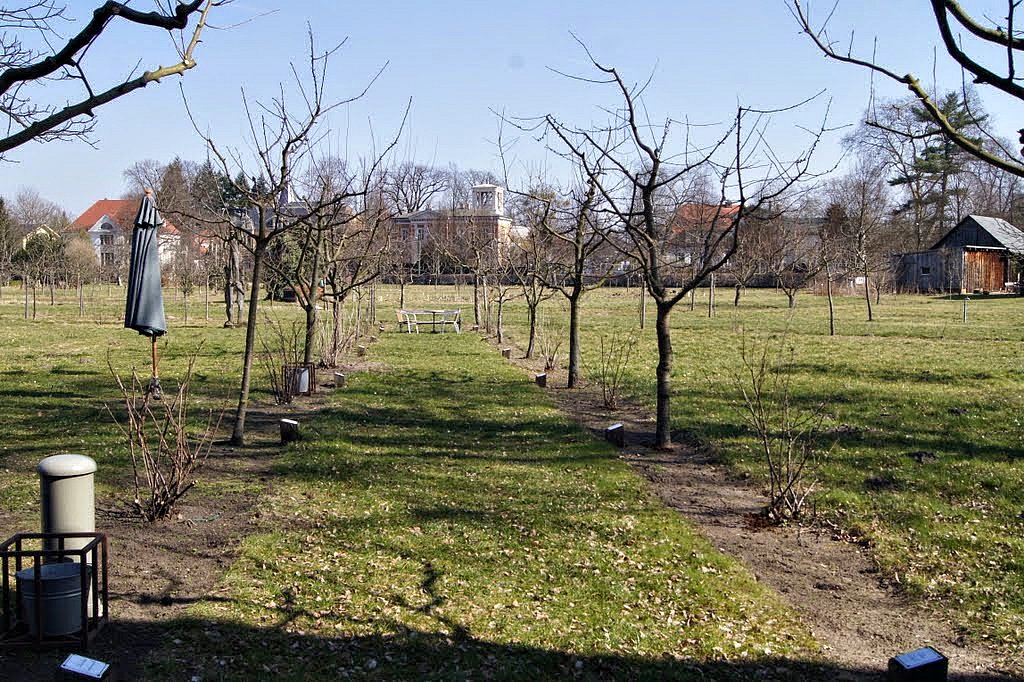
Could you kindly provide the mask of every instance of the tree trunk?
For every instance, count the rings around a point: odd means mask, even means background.
[[[715,273],[710,273],[709,290],[708,313],[709,318],[714,317],[715,297]]]
[[[786,295],[788,300],[788,308],[792,310],[796,308],[796,290],[783,289]]]
[[[405,302],[405,294],[406,284],[403,277],[401,277],[399,282],[400,294],[399,309],[406,309]]]
[[[826,274],[826,285],[829,313],[829,336],[835,336],[835,326],[834,303],[831,272]]]
[[[738,307],[740,302],[741,294],[743,288],[741,284],[737,283],[735,286],[734,303],[734,307]]]
[[[311,299],[305,309],[305,328],[303,358],[303,363],[308,364],[312,362],[313,351],[315,344],[315,334],[318,321],[318,311],[315,299]]]
[[[473,295],[474,317],[474,322],[478,328],[481,326],[480,295],[480,279],[478,274],[474,272],[473,275]]]
[[[537,309],[539,301],[528,307],[529,325],[529,334],[528,345],[525,356],[528,359],[532,359],[534,354],[536,338],[537,322]]]
[[[491,331],[492,313],[492,303],[490,297],[490,293],[487,276],[485,275],[481,277],[481,289],[484,317],[484,328],[488,335]]]
[[[330,362],[331,366],[336,366],[341,352],[341,344],[343,301],[337,294],[336,290],[332,299],[332,328],[330,356]]]
[[[579,384],[581,361],[580,326],[580,300],[582,291],[577,290],[569,298],[569,354],[568,367],[567,388],[575,388]]]
[[[671,447],[671,409],[670,402],[671,394],[670,379],[673,357],[669,323],[670,307],[659,301],[657,308],[656,329],[659,361],[656,369],[657,385],[656,424],[655,447],[665,449]]]
[[[871,297],[870,292],[870,288],[867,269],[866,266],[863,272],[864,276],[864,291],[867,308],[867,319],[869,322],[873,321],[873,314]]]
[[[689,309],[691,312],[695,310],[695,298],[696,286],[690,292],[690,300]]]
[[[29,299],[29,288],[28,275],[23,273],[22,278],[22,283],[24,302],[24,319],[28,320],[30,318]]]
[[[205,321],[209,323],[210,317],[210,277],[207,272],[205,282]]]
[[[243,358],[243,365],[238,405],[236,409],[235,420],[230,443],[235,446],[244,446],[244,433],[250,386],[253,355],[256,332],[260,280],[266,244],[259,241],[254,249],[253,260],[252,279],[246,329],[246,334]]]
[[[497,342],[500,346],[504,341],[503,333],[503,312],[504,296],[500,291],[497,306],[497,313],[496,326]]]
[[[80,278],[77,285],[78,294],[79,310],[79,317],[84,317],[85,312],[84,291],[84,286]]]
[[[640,328],[641,330],[645,329],[647,313],[646,302],[646,283],[640,286]]]
[[[305,299],[305,328],[303,358],[303,363],[307,364],[311,363],[316,340],[315,336],[319,319],[318,313],[319,291],[318,281],[320,276],[319,269],[319,259],[314,257],[310,273],[309,284]]]
[[[188,296],[186,292],[182,289],[183,299],[183,322],[186,326],[188,323]]]

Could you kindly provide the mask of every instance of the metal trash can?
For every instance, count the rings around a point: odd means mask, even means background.
[[[77,633],[82,629],[82,584],[81,571],[85,569],[88,583],[91,566],[72,562],[40,564],[40,593],[36,595],[35,568],[31,567],[16,572],[16,579],[22,616],[29,628],[30,634],[35,635],[39,632],[39,624],[36,620],[36,603],[40,601],[40,616],[42,623],[43,636],[56,636]]]
[[[95,532],[94,476],[97,466],[92,458],[78,454],[61,454],[45,458],[38,465],[41,489],[41,532],[48,533]],[[65,548],[77,549],[87,545],[91,538],[67,539]],[[57,540],[46,540],[44,549],[55,550],[59,549]]]
[[[292,368],[290,391],[293,394],[306,394],[310,393],[310,368],[306,366],[297,366]]]

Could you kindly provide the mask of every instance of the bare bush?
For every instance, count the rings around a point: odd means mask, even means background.
[[[201,430],[189,429],[189,389],[198,350],[190,356],[185,376],[173,393],[173,399],[154,400],[146,382],[133,370],[127,383],[118,375],[108,356],[108,367],[121,392],[125,408],[125,422],[121,422],[108,406],[111,416],[128,441],[133,472],[134,508],[144,521],[149,522],[170,516],[174,506],[197,482],[195,475],[209,455],[214,435],[219,427],[222,413],[215,415],[213,410],[208,410],[205,425]]]
[[[538,336],[541,353],[545,363],[545,371],[550,371],[558,368],[560,357],[560,351],[564,334],[549,323],[542,323],[538,330]]]
[[[761,344],[752,343],[745,335],[741,343],[741,366],[733,376],[734,386],[742,397],[745,419],[757,437],[759,448],[767,466],[769,478],[767,517],[777,523],[800,516],[806,502],[815,489],[817,482],[813,475],[820,459],[825,453],[822,440],[827,403],[823,400],[805,408],[793,392],[791,367],[795,354],[794,347],[787,346],[785,337],[771,336]]]
[[[599,346],[599,360],[596,379],[602,390],[603,405],[608,409],[616,409],[618,405],[618,398],[625,371],[635,355],[638,341],[638,335],[635,331],[627,335],[601,336]]]
[[[289,404],[299,392],[299,379],[294,372],[289,372],[289,368],[294,368],[302,364],[303,348],[303,340],[305,336],[305,325],[296,320],[288,324],[273,316],[264,313],[263,322],[258,329],[258,341],[261,349],[258,355],[259,361],[266,374],[271,392],[277,404]]]

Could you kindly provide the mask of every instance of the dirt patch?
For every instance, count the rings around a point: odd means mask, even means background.
[[[625,405],[611,413],[605,409],[596,385],[570,391],[564,388],[566,376],[548,372],[548,391],[563,412],[601,439],[610,423],[623,423],[627,435],[621,456],[648,480],[654,492],[670,507],[684,514],[723,552],[741,560],[760,581],[774,589],[796,611],[824,648],[825,657],[847,669],[870,671],[864,675],[851,673],[845,679],[881,679],[891,656],[929,644],[950,658],[950,679],[990,680],[1017,679],[1008,672],[1024,670],[1020,662],[1007,661],[1002,651],[963,638],[943,616],[920,603],[906,600],[887,584],[874,563],[869,550],[853,542],[839,529],[794,526],[778,527],[763,523],[764,496],[754,485],[718,462],[713,444],[699,441],[686,432],[673,433],[674,449],[666,451],[652,449],[655,422],[652,414],[636,405]],[[522,359],[512,361],[533,373],[541,365]]]
[[[215,444],[199,476],[200,482],[176,508],[173,518],[146,525],[131,514],[124,499],[97,498],[97,529],[106,533],[110,544],[109,583],[111,620],[90,650],[90,655],[117,665],[119,679],[140,679],[140,662],[155,648],[174,645],[162,623],[184,615],[190,605],[213,597],[211,591],[237,555],[241,540],[255,529],[261,515],[259,501],[273,485],[272,465],[280,451],[279,418],[288,417],[301,419],[322,409],[334,375],[325,374],[324,391],[286,405],[254,405],[247,414],[245,447]],[[52,678],[52,673],[68,651],[39,652],[0,649],[0,668],[3,679],[26,681]],[[0,527],[9,528],[19,521],[0,514]],[[35,527],[37,520],[21,517],[20,524]],[[347,366],[343,372],[359,371],[360,366]],[[222,433],[231,427],[222,425]]]

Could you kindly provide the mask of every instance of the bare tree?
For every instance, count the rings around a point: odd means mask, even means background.
[[[553,256],[552,249],[552,237],[539,226],[547,221],[550,208],[550,201],[531,202],[527,197],[514,212],[528,232],[516,241],[510,263],[513,275],[520,288],[528,313],[528,339],[525,358],[534,358],[538,327],[538,310],[541,303],[553,297],[556,292],[546,284],[551,279],[549,270]]]
[[[589,176],[577,166],[576,172],[582,175],[562,200],[548,202],[546,215],[536,224],[552,240],[549,265],[542,272],[547,278],[545,283],[564,297],[569,306],[567,388],[578,387],[582,368],[581,315],[583,298],[587,292],[606,283],[614,265],[611,259],[599,260],[597,256],[608,243],[600,224],[603,215],[597,209],[601,199],[598,193],[597,179],[601,174],[599,166],[594,164]],[[533,200],[537,201],[546,195],[533,193]]]
[[[670,416],[672,348],[669,318],[674,306],[709,275],[722,267],[736,250],[740,228],[748,215],[789,189],[807,173],[808,155],[822,132],[814,133],[809,151],[791,164],[782,164],[773,153],[764,153],[764,131],[770,112],[739,107],[727,131],[701,148],[691,138],[677,144],[672,137],[674,127],[693,134],[694,130],[668,117],[660,126],[648,121],[642,95],[646,85],[628,85],[617,70],[590,58],[599,78],[585,80],[611,86],[621,100],[618,108],[609,111],[610,122],[602,128],[581,128],[564,123],[549,113],[541,122],[557,151],[579,166],[602,198],[603,211],[616,221],[609,236],[639,268],[657,311],[656,325],[658,346],[656,447],[671,446]],[[700,221],[677,221],[678,210],[688,205],[711,206]],[[718,189],[712,196],[708,192],[708,180],[715,180]],[[678,151],[669,149],[674,142],[681,147]],[[748,177],[757,172],[756,183]]]
[[[770,206],[771,215],[766,216],[761,227],[754,228],[757,233],[761,256],[762,272],[770,276],[787,297],[788,306],[791,310],[796,307],[796,296],[818,273],[823,264],[819,256],[818,236],[809,221],[804,220],[793,210],[780,210]],[[748,229],[745,239],[752,230]]]
[[[1016,28],[1016,13],[1019,3],[1013,0],[1008,1],[1005,24],[986,25],[966,12],[957,0],[930,0],[936,29],[947,54],[967,75],[965,80],[1024,101],[1024,85],[1020,84],[1015,62],[1016,57],[1024,48],[1024,42]],[[801,28],[826,56],[837,61],[865,68],[908,89],[933,125],[924,133],[924,137],[944,136],[954,144],[977,159],[1017,176],[1024,177],[1024,165],[1006,148],[993,151],[991,144],[999,138],[986,130],[979,137],[957,126],[950,118],[936,95],[927,91],[914,74],[880,64],[872,58],[857,56],[853,50],[852,39],[840,42],[829,34],[829,24],[835,10],[836,2],[827,2],[824,20],[816,24],[812,19],[810,2],[806,0],[789,0],[790,10]],[[994,55],[1002,52],[1005,56],[1005,68],[995,70],[984,65],[990,53]],[[887,127],[885,120],[868,120],[868,124],[905,137],[908,132],[896,126]],[[980,123],[984,118],[979,114],[975,119]]]
[[[410,213],[429,208],[433,200],[441,197],[449,187],[450,174],[443,169],[412,162],[405,162],[389,170],[383,185],[383,193],[385,198],[395,212],[399,215]]]
[[[296,224],[301,217],[281,215],[276,211],[281,193],[287,191],[323,135],[322,126],[331,110],[361,98],[377,78],[373,77],[362,91],[347,99],[330,102],[325,99],[325,81],[330,57],[345,43],[325,52],[317,52],[311,32],[309,38],[308,73],[302,80],[293,65],[299,106],[293,106],[283,87],[274,99],[254,110],[243,93],[243,105],[249,126],[251,152],[248,164],[239,151],[223,148],[193,120],[196,132],[202,137],[224,176],[230,178],[231,188],[247,210],[247,219],[230,223],[238,233],[238,243],[252,253],[251,285],[249,294],[242,376],[231,441],[235,446],[244,444],[245,422],[248,405],[258,312],[259,294],[266,258],[272,245]],[[237,180],[247,176],[255,178],[251,186]],[[245,173],[246,168],[258,171]]]
[[[845,238],[855,272],[862,281],[868,321],[874,321],[871,291],[873,277],[880,274],[890,266],[891,259],[886,230],[886,217],[888,205],[888,187],[875,159],[862,157],[857,164],[847,175],[832,182],[828,188],[831,215],[836,221],[838,229]]]
[[[94,111],[99,107],[168,76],[183,74],[196,66],[194,54],[211,10],[227,0],[194,0],[176,3],[173,10],[145,12],[134,9],[126,3],[108,0],[93,11],[91,18],[78,33],[68,38],[61,35],[58,24],[71,18],[64,7],[54,0],[29,0],[19,6],[0,8],[0,24],[6,30],[0,36],[0,116],[5,122],[5,136],[0,141],[0,160],[13,149],[31,140],[45,142],[54,140],[87,139],[95,124]],[[160,66],[137,75],[135,69],[124,79],[98,88],[89,72],[89,48],[117,23],[159,29],[171,35],[178,62],[168,66]],[[79,84],[81,92],[77,97],[53,105],[41,102],[46,86],[56,80]],[[152,43],[141,35],[124,46],[128,49]],[[193,16],[197,19],[190,37],[184,33]],[[33,45],[46,45],[48,50],[35,49]]]
[[[0,196],[0,294],[2,294],[3,288],[10,283],[14,258],[21,246],[19,237],[13,217],[8,209],[6,201]]]

